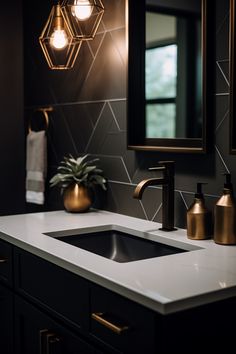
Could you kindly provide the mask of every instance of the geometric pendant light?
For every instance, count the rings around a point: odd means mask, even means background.
[[[48,19],[44,28],[39,38],[39,41],[44,54],[48,64],[51,69],[55,69],[59,70],[68,69],[72,68],[79,52],[82,42],[76,38],[72,30],[70,23],[64,13],[60,4],[53,6]]]
[[[74,36],[78,40],[92,40],[96,33],[102,18],[104,11],[104,7],[101,0],[62,0],[61,4],[61,8],[65,18],[70,25]]]

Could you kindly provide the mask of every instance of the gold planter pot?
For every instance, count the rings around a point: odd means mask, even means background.
[[[93,200],[91,191],[86,187],[82,185],[74,184],[73,184],[68,187],[65,190],[63,194],[64,208],[69,212],[84,212],[88,210],[92,204]]]

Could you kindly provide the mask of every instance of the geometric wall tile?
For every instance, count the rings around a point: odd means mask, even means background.
[[[49,174],[53,173],[62,156],[69,153],[76,154],[88,153],[100,158],[100,163],[109,182],[104,206],[107,210],[160,222],[162,214],[162,188],[147,188],[143,195],[142,201],[132,198],[136,184],[147,178],[161,176],[157,171],[149,172],[148,167],[156,166],[159,160],[174,160],[176,166],[175,189],[175,221],[177,227],[186,227],[186,205],[189,206],[193,200],[197,182],[208,182],[204,189],[207,204],[212,209],[216,200],[222,192],[224,178],[221,173],[228,169],[231,173],[234,185],[236,180],[236,157],[229,154],[228,146],[229,126],[229,91],[228,80],[229,48],[228,44],[229,32],[229,1],[215,0],[216,18],[215,38],[210,39],[216,42],[216,56],[211,63],[215,66],[216,85],[209,95],[215,95],[214,106],[210,113],[211,123],[210,127],[216,146],[207,154],[179,154],[155,152],[136,152],[127,149],[127,64],[125,34],[125,0],[103,0],[105,11],[99,30],[93,41],[83,44],[73,69],[66,72],[54,72],[49,70],[40,50],[35,43],[49,9],[44,3],[41,10],[46,13],[34,12],[33,17],[25,8],[25,63],[26,73],[25,87],[26,111],[51,104],[54,108],[50,119],[48,135]],[[59,206],[59,197],[55,191],[50,190],[47,207],[53,209]]]

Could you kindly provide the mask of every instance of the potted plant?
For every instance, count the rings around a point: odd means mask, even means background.
[[[63,195],[63,200],[65,209],[70,212],[83,212],[88,210],[92,204],[93,200],[93,191],[96,185],[102,187],[102,189],[106,190],[106,180],[103,176],[103,171],[97,167],[95,163],[99,161],[99,158],[89,160],[87,155],[80,157],[76,158],[71,155],[67,156],[69,157],[64,157],[57,169],[57,174],[50,179],[50,183],[51,187],[55,186],[59,186]]]

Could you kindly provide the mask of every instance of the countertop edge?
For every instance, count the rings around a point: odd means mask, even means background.
[[[236,286],[207,293],[175,301],[168,301],[164,304],[150,298],[149,298],[142,294],[128,288],[127,288],[121,284],[116,283],[111,280],[96,274],[66,260],[51,254],[26,242],[16,239],[13,237],[0,231],[0,239],[1,239],[32,254],[52,263],[85,279],[103,287],[143,306],[160,314],[165,315],[176,313],[181,311],[195,308],[202,305],[205,305],[219,301],[228,299],[236,295]]]

